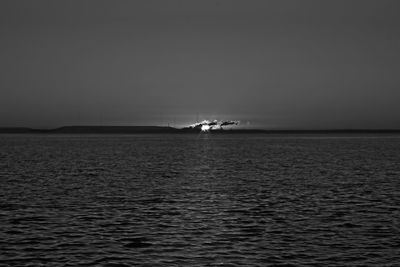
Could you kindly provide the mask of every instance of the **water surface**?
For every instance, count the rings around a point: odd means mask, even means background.
[[[11,266],[272,266],[400,266],[400,138],[396,136],[317,136],[221,135],[203,134],[199,135],[0,135],[0,265]]]

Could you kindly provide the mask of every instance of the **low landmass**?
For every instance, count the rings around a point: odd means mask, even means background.
[[[188,128],[179,128],[159,126],[66,126],[52,129],[37,129],[24,127],[4,128],[0,128],[0,134],[80,134],[183,134],[198,133],[202,130],[195,128],[186,127]],[[207,131],[213,134],[241,134],[245,133],[249,134],[253,133],[262,134],[396,134],[400,133],[400,129],[338,129],[316,130],[276,130],[254,129],[245,129],[217,129]]]

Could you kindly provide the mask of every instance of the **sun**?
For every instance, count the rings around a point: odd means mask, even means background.
[[[206,132],[210,130],[208,129],[212,128],[208,125],[202,125],[201,130],[201,131]]]

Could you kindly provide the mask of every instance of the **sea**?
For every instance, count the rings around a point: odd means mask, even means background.
[[[223,134],[202,133],[198,134],[97,135],[29,134],[0,134],[0,266],[150,266],[400,266],[400,135],[356,134],[321,135]]]

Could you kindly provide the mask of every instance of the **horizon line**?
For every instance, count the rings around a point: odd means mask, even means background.
[[[148,125],[144,126],[140,125],[67,125],[53,128],[37,128],[20,126],[18,127],[0,127],[0,133],[76,133],[119,133],[118,130],[121,130],[120,133],[124,132],[123,130],[132,130],[125,133],[164,133],[171,132],[180,133],[198,131],[194,128],[186,127],[158,126],[160,125]],[[210,132],[239,132],[248,133],[252,132],[265,133],[400,133],[400,128],[323,128],[319,129],[311,128],[307,129],[285,128],[276,128],[272,129],[264,128],[236,128],[228,127],[224,129],[211,129]],[[79,130],[83,130],[83,132],[79,132]],[[105,130],[107,131],[100,131]]]

